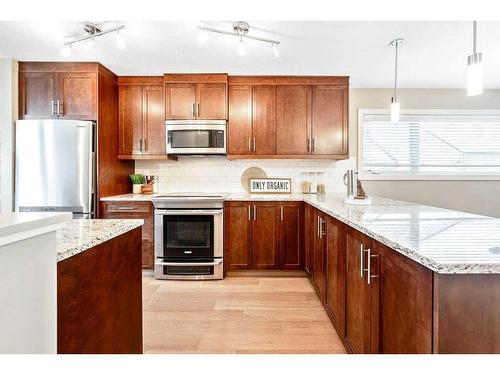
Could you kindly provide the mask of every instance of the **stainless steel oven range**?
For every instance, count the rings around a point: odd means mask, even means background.
[[[225,194],[186,193],[172,193],[158,196],[152,199],[155,208],[154,225],[155,247],[155,257],[154,274],[156,279],[185,279],[190,280],[223,279],[223,209]]]

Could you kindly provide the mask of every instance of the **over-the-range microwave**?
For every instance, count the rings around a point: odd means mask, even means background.
[[[166,128],[166,140],[167,154],[180,155],[222,155],[226,154],[226,120],[169,120],[165,122]]]

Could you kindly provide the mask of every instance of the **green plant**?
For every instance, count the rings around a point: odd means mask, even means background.
[[[132,184],[144,184],[145,182],[145,176],[141,174],[131,174],[130,176],[129,174],[130,181],[131,179]]]

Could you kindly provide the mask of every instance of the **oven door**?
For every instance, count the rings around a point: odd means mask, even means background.
[[[166,130],[166,134],[167,154],[226,154],[226,125],[206,124],[174,124],[167,121]]]
[[[189,209],[174,210],[170,209],[155,210],[155,277],[167,279],[209,279],[222,278],[223,262],[223,209],[212,210],[202,209],[197,210]]]

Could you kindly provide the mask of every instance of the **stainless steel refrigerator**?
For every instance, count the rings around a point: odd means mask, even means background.
[[[16,125],[15,171],[15,210],[22,212],[72,212],[75,218],[94,218],[95,204],[96,161],[95,154],[96,149],[95,124],[90,121],[64,120],[17,120]]]

